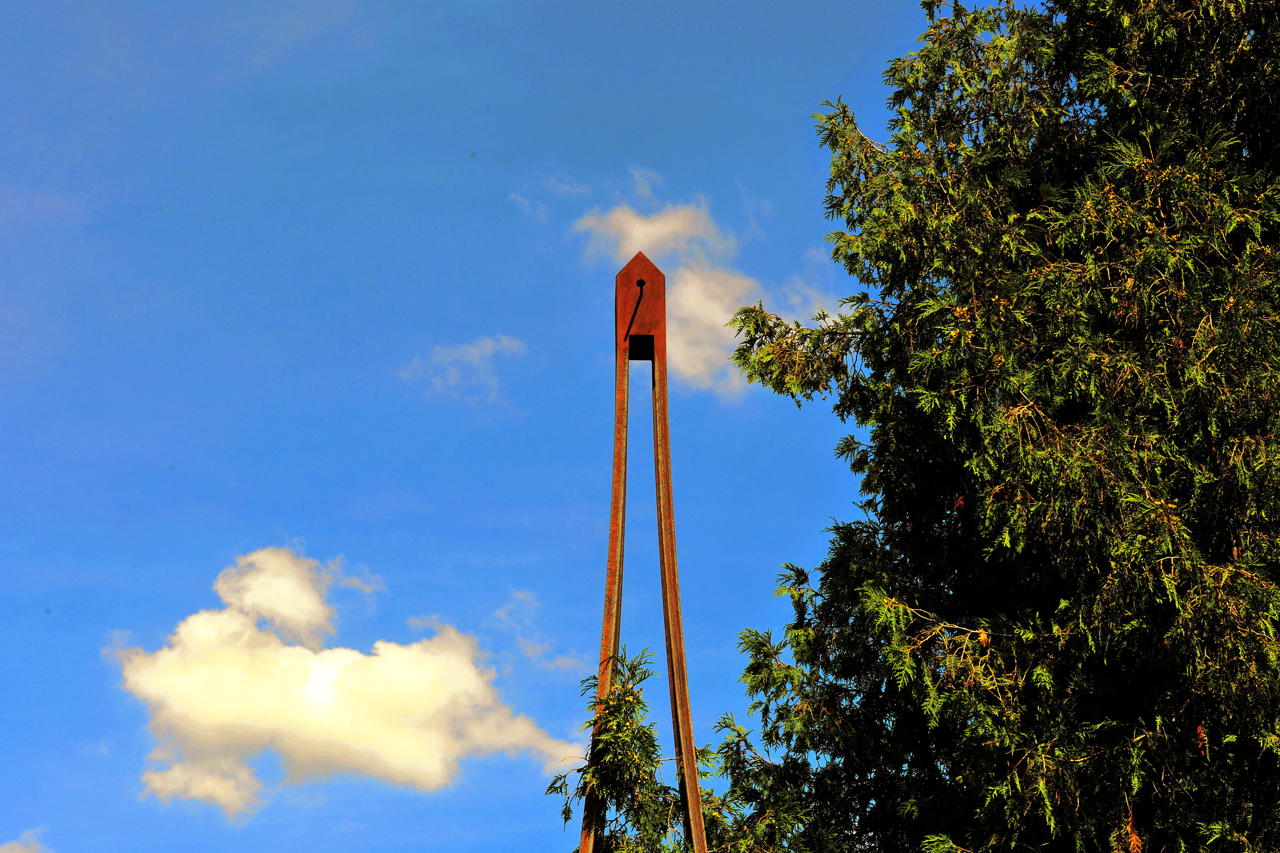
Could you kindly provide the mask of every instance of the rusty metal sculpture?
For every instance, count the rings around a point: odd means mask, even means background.
[[[603,700],[611,688],[613,661],[619,650],[626,494],[629,362],[649,360],[652,364],[652,402],[659,555],[665,638],[680,796],[684,809],[685,838],[695,853],[707,853],[686,671],[675,542],[668,416],[666,337],[665,276],[643,253],[638,253],[616,276],[615,304],[616,328],[615,409],[610,530],[597,696]],[[585,805],[579,853],[595,853],[598,829],[603,823],[603,803],[589,790]]]

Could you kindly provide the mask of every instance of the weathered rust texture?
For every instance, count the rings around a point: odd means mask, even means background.
[[[665,639],[680,794],[685,813],[685,837],[696,853],[707,853],[701,806],[685,658],[675,540],[668,412],[666,346],[665,275],[642,253],[638,253],[615,277],[616,360],[615,365],[615,408],[610,529],[597,695],[601,701],[611,688],[612,662],[619,650],[626,494],[629,361],[651,361],[652,367],[653,429],[659,552]],[[594,853],[603,806],[589,789],[584,808],[579,853]]]

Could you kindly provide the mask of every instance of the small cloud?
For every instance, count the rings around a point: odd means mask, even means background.
[[[527,353],[527,346],[518,338],[501,335],[481,337],[469,343],[453,346],[436,346],[426,358],[419,356],[401,366],[397,372],[399,378],[409,384],[423,386],[429,396],[444,396],[471,403],[497,403],[501,401],[500,384],[496,369],[496,360],[502,356],[519,356]]]
[[[39,836],[44,832],[44,827],[23,831],[17,840],[7,842],[0,845],[0,853],[53,853],[50,849],[42,844],[39,840]]]
[[[581,748],[550,736],[533,721],[503,703],[493,683],[494,673],[481,665],[476,639],[435,621],[434,636],[406,645],[387,641],[375,642],[370,653],[342,647],[318,648],[289,641],[295,638],[313,640],[332,630],[333,610],[324,598],[333,573],[320,570],[319,564],[285,548],[269,548],[240,557],[214,583],[225,607],[188,615],[158,651],[119,647],[111,652],[121,667],[124,688],[146,705],[157,746],[142,777],[146,793],[163,799],[193,799],[217,805],[231,818],[248,814],[261,804],[264,789],[248,761],[269,749],[281,755],[288,786],[338,773],[355,773],[428,793],[451,784],[467,756],[498,752],[531,754],[551,769]]]

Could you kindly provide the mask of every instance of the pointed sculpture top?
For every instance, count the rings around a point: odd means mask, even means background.
[[[653,360],[658,352],[665,356],[666,331],[665,300],[665,276],[642,251],[637,253],[616,276],[615,304],[616,344],[620,352],[626,352],[630,360]]]

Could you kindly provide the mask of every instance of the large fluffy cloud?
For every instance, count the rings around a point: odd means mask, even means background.
[[[581,751],[576,745],[551,737],[530,719],[504,704],[493,684],[493,673],[479,664],[475,639],[440,624],[434,636],[408,645],[379,640],[368,654],[349,648],[320,648],[320,638],[332,629],[333,612],[324,595],[334,573],[286,548],[267,548],[241,557],[218,576],[215,587],[226,607],[198,612],[181,621],[163,648],[153,652],[135,648],[116,650],[126,689],[147,705],[157,746],[143,779],[147,791],[164,799],[183,798],[213,802],[230,815],[244,814],[259,805],[263,788],[247,761],[268,749],[279,753],[290,783],[343,772],[357,773],[427,792],[449,785],[464,757],[498,751],[525,753],[551,767]]]

